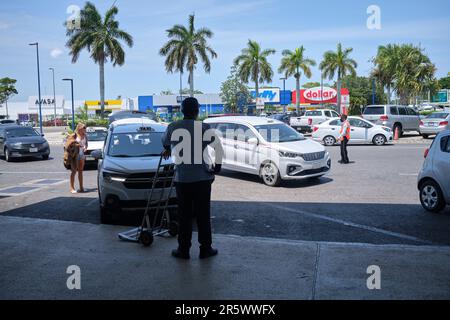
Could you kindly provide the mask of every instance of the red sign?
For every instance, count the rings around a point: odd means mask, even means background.
[[[300,92],[301,99],[300,100],[300,104],[315,104],[326,103],[330,103],[337,104],[337,92],[335,89],[328,87],[323,87],[323,91],[321,87],[317,87],[309,89],[301,89]],[[341,88],[341,96],[349,96],[349,91],[345,88]],[[292,103],[295,104],[297,100],[296,97],[296,90],[292,90]]]

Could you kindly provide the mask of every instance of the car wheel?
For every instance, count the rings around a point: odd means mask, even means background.
[[[428,139],[429,135],[427,134],[422,134],[422,136],[424,139]]]
[[[323,139],[324,145],[328,146],[332,146],[336,143],[336,139],[332,136],[327,136]]]
[[[8,162],[11,162],[12,161],[9,150],[7,149],[9,148],[5,148],[4,151],[5,160]]]
[[[271,162],[266,162],[262,167],[260,173],[264,183],[269,186],[274,187],[279,185],[281,181],[281,179],[279,171],[275,164]]]
[[[385,144],[387,139],[386,138],[384,135],[380,134],[379,134],[375,136],[374,137],[372,141],[374,145],[381,146]]]
[[[423,207],[427,211],[436,213],[442,211],[445,206],[445,201],[443,197],[442,192],[438,184],[431,180],[423,182],[420,188],[420,200]]]

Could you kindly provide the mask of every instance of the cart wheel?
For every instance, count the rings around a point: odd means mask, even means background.
[[[178,235],[178,231],[179,227],[177,222],[173,221],[171,221],[169,227],[168,231],[169,235],[174,237]]]
[[[139,236],[139,241],[145,246],[150,246],[152,244],[153,240],[153,234],[151,232],[147,231],[142,231]]]

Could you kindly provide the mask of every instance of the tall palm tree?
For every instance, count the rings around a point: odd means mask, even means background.
[[[320,68],[324,76],[331,80],[332,80],[337,72],[337,103],[338,109],[342,114],[341,105],[341,79],[346,75],[351,74],[353,77],[356,76],[356,71],[357,65],[356,61],[348,57],[353,50],[353,48],[348,48],[342,49],[342,45],[340,42],[337,46],[337,52],[329,51],[325,52],[323,60],[320,64]]]
[[[391,90],[394,84],[395,76],[396,69],[398,64],[398,46],[396,45],[389,44],[385,46],[379,46],[378,50],[377,55],[373,60],[375,67],[373,71],[372,70],[372,75],[379,81],[381,85],[387,89],[387,98],[388,104],[390,104],[391,94]]]
[[[87,2],[80,13],[81,22],[79,28],[67,29],[66,34],[69,38],[66,45],[70,50],[70,54],[72,57],[72,64],[77,61],[82,50],[86,48],[95,63],[99,64],[100,84],[100,95],[101,117],[104,118],[105,92],[104,69],[105,63],[109,61],[113,63],[113,66],[119,65],[123,65],[125,61],[125,53],[122,47],[121,40],[129,47],[133,47],[133,39],[131,35],[119,28],[119,22],[115,19],[119,9],[114,5],[106,12],[103,18],[96,8],[91,2]]]
[[[244,83],[248,83],[250,78],[255,84],[256,98],[259,98],[259,84],[265,82],[272,82],[273,72],[271,65],[267,60],[268,56],[277,52],[273,49],[266,49],[262,50],[260,46],[256,41],[248,40],[247,48],[241,49],[241,55],[234,59],[234,63],[238,68],[238,73],[240,78]]]
[[[194,96],[194,70],[198,61],[198,55],[202,61],[205,72],[209,73],[211,69],[211,64],[209,56],[212,58],[216,58],[217,54],[210,46],[206,40],[212,38],[213,33],[210,29],[203,27],[197,30],[195,28],[194,23],[195,17],[193,14],[189,16],[188,28],[182,25],[175,25],[171,28],[165,31],[170,39],[159,51],[160,55],[166,56],[165,65],[167,72],[179,71],[182,75],[184,71],[185,66],[189,72],[190,95]]]
[[[310,67],[316,65],[315,61],[304,56],[305,47],[301,46],[300,48],[296,48],[294,51],[286,50],[282,52],[283,57],[278,72],[280,73],[284,73],[286,78],[294,76],[296,80],[296,106],[297,112],[299,112],[300,98],[300,85],[301,71],[303,71],[304,75],[309,79],[312,75]]]

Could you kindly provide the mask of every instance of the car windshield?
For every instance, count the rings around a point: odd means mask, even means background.
[[[281,142],[279,143],[287,142],[305,140],[304,136],[289,126],[285,124],[273,124],[269,125],[260,125],[254,126],[255,128],[261,135],[266,141],[273,142]]]
[[[378,106],[376,107],[368,107],[364,110],[363,114],[366,115],[378,115],[385,114],[385,111],[383,106]]]
[[[88,127],[87,135],[88,141],[104,141],[107,135],[107,131],[105,130],[89,130],[89,128]]]
[[[19,127],[21,128],[16,128],[6,129],[6,136],[10,138],[19,137],[35,136],[39,136],[38,132],[32,128],[28,127]]]
[[[444,119],[448,117],[449,115],[449,113],[432,113],[434,114],[430,114],[427,118],[428,119]]]
[[[142,157],[159,156],[163,150],[162,141],[161,141],[163,133],[161,132],[137,132],[132,133],[123,133],[113,134],[110,140],[108,152],[108,155],[114,157]]]

